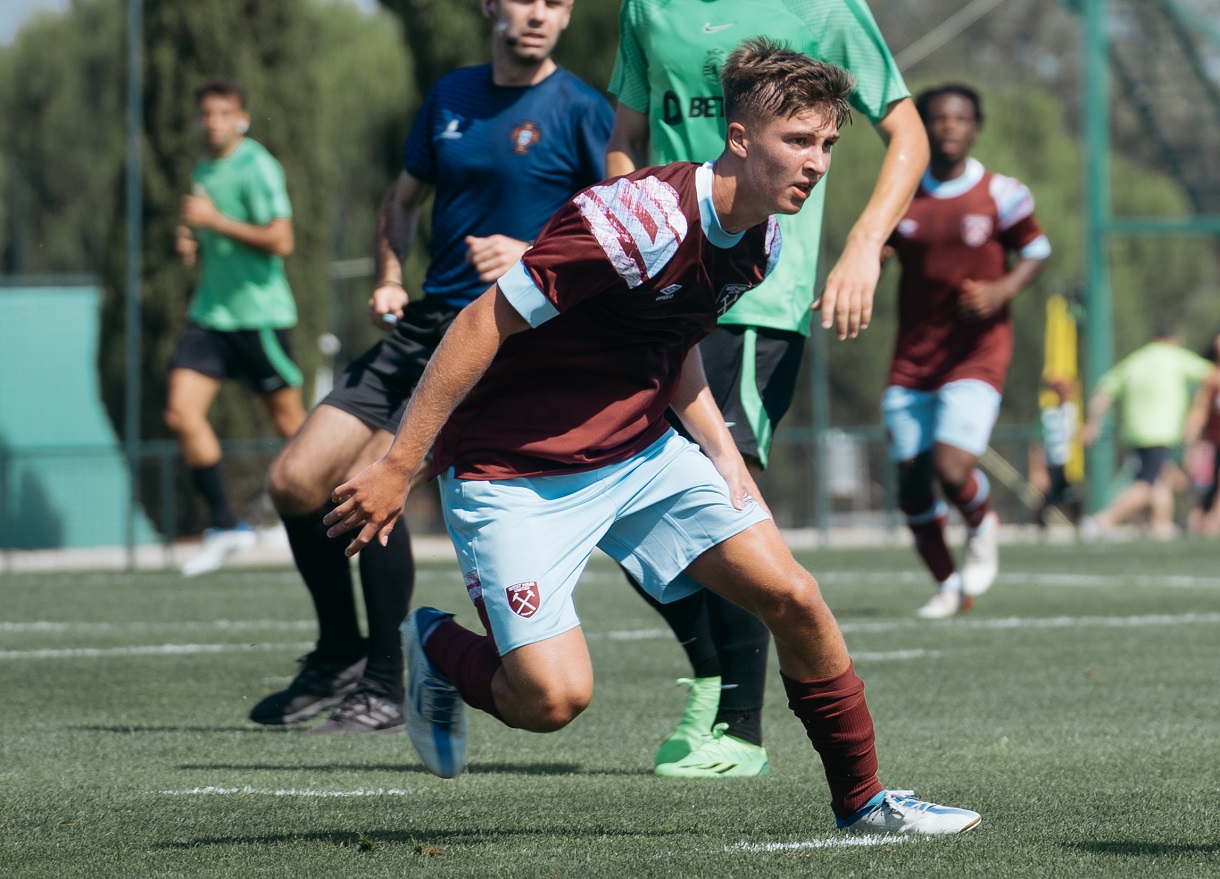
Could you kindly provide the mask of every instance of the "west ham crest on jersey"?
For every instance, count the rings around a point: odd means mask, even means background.
[[[738,300],[747,291],[752,287],[748,284],[730,284],[724,286],[716,297],[717,317],[723,316]]]
[[[986,215],[974,214],[966,214],[961,221],[961,228],[962,240],[971,247],[980,247],[987,243],[991,236],[993,227],[992,218]]]
[[[526,120],[520,123],[511,131],[514,152],[518,154],[526,154],[531,147],[541,140],[540,130],[535,122]]]
[[[526,581],[506,587],[506,592],[510,609],[518,616],[527,619],[535,615],[540,606],[540,595],[536,581]]]

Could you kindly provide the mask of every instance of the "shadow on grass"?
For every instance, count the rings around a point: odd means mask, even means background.
[[[589,837],[660,838],[672,835],[670,831],[617,830],[600,827],[586,831],[575,830],[570,826],[558,826],[542,828],[525,828],[513,826],[500,829],[484,827],[467,829],[443,828],[430,828],[362,833],[350,831],[320,831],[292,834],[274,834],[239,836],[202,837],[188,841],[162,843],[151,847],[160,850],[181,850],[212,846],[260,846],[297,843],[321,843],[339,847],[360,847],[367,844],[421,846],[429,849],[450,844],[502,844],[505,840],[515,841],[525,837]],[[431,854],[444,853],[427,851],[422,853]]]
[[[1100,841],[1065,843],[1064,847],[1099,854],[1128,857],[1135,857],[1202,854],[1213,855],[1220,853],[1220,843],[1168,843],[1131,840],[1133,841]]]
[[[176,769],[186,771],[262,771],[285,772],[362,772],[377,771],[400,772],[405,771],[428,774],[420,765],[412,761],[400,764],[351,763],[309,764],[294,763],[204,764],[198,763],[177,765]],[[651,776],[651,772],[644,769],[590,769],[574,763],[515,764],[514,763],[469,763],[463,773],[469,775],[485,775],[498,774],[536,776],[556,776],[569,775],[592,776]]]

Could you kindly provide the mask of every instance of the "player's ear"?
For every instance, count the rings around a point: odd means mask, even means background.
[[[736,122],[729,123],[727,130],[727,148],[740,158],[745,158],[748,151],[748,136],[745,128],[740,122]]]
[[[483,0],[482,7],[483,16],[490,19],[495,17],[496,13],[497,4],[496,0]]]

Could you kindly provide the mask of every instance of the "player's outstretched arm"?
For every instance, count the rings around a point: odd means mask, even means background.
[[[331,499],[338,506],[323,519],[332,538],[352,530],[361,529],[346,549],[346,555],[352,557],[376,538],[384,546],[401,511],[413,476],[420,467],[446,420],[486,371],[505,339],[529,327],[496,285],[460,312],[429,362],[407,406],[393,442],[385,456],[333,491]]]
[[[682,375],[671,406],[691,436],[728,484],[731,501],[736,509],[742,509],[750,497],[766,508],[757,485],[736,445],[708,386],[698,347],[693,347],[684,361]]]
[[[647,165],[650,145],[649,116],[619,104],[616,110],[613,126],[606,148],[606,177],[622,176]]]
[[[845,248],[830,273],[822,293],[813,306],[822,310],[822,327],[828,329],[835,326],[839,339],[854,338],[871,323],[875,290],[879,278],[882,249],[893,230],[908,208],[930,157],[925,129],[912,100],[905,98],[894,103],[875,127],[888,146],[879,175],[868,203],[849,233]]]

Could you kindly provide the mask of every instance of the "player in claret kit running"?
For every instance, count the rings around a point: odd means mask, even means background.
[[[555,215],[517,265],[458,316],[424,373],[387,455],[333,492],[336,507],[326,518],[332,537],[357,530],[346,552],[354,554],[391,533],[413,476],[432,447],[446,521],[486,634],[467,631],[441,610],[420,607],[403,623],[407,666],[406,727],[427,768],[449,778],[465,767],[467,703],[513,727],[540,732],[558,730],[580,714],[592,698],[592,668],[571,594],[594,546],[604,549],[661,602],[707,587],[754,612],[773,633],[788,699],[823,763],[838,824],[844,830],[946,834],[969,830],[981,820],[976,812],[933,805],[880,784],[871,716],[841,633],[812,576],[796,563],[774,523],[707,387],[696,343],[714,328],[717,316],[766,277],[781,255],[776,213],[797,213],[827,169],[854,80],[850,73],[758,38],[733,51],[722,70],[728,128],[726,147],[716,162],[648,167],[582,191]],[[663,417],[671,405],[698,445],[679,436]]]
[[[1051,249],[1033,214],[1033,197],[1027,187],[1015,179],[990,172],[969,154],[982,119],[980,96],[966,85],[950,84],[923,92],[915,101],[928,133],[932,159],[910,208],[890,239],[903,269],[899,294],[899,327],[882,408],[893,460],[899,469],[899,505],[914,536],[917,551],[939,586],[917,616],[939,620],[970,608],[973,599],[990,588],[998,572],[998,519],[990,503],[989,482],[976,463],[989,444],[1014,343],[1007,303],[1038,275]],[[968,529],[962,569],[958,571],[945,539],[946,504],[936,498],[935,487],[958,509]]]

